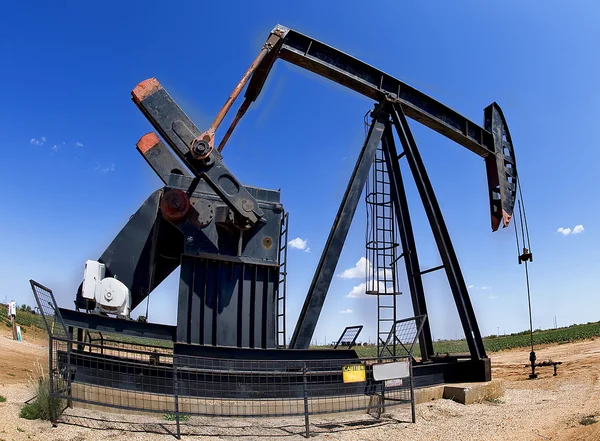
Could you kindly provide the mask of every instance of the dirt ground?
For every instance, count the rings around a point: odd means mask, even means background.
[[[454,441],[471,440],[544,440],[567,441],[600,440],[600,339],[537,348],[538,361],[550,359],[564,362],[559,368],[557,377],[552,376],[552,368],[541,368],[538,380],[528,381],[525,367],[529,354],[527,349],[512,350],[491,354],[494,378],[505,379],[506,395],[499,401],[466,406],[447,400],[439,400],[417,405],[417,424],[409,424],[410,410],[404,406],[395,407],[379,421],[360,413],[352,413],[311,417],[311,434],[325,440],[389,440],[393,439]],[[0,331],[0,393],[8,400],[0,405],[0,441],[43,440],[61,441],[124,440],[166,441],[174,438],[175,424],[159,416],[127,415],[79,409],[68,409],[55,429],[47,422],[19,419],[18,414],[23,402],[33,395],[27,383],[37,361],[47,370],[47,342],[41,335],[25,334],[25,342],[13,342],[7,329]],[[258,419],[236,419],[193,417],[182,425],[183,440],[220,439],[224,440],[303,439],[304,423],[303,417]],[[581,425],[582,418],[594,415],[599,422],[595,424]]]

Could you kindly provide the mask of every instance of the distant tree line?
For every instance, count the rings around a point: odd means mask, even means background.
[[[26,304],[22,304],[18,309],[19,311],[32,314],[37,314],[36,308],[32,308],[32,307]]]

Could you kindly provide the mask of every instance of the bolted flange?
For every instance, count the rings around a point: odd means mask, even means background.
[[[187,194],[181,190],[176,189],[172,189],[164,192],[160,202],[160,210],[163,217],[170,222],[179,222],[185,218],[190,208],[190,203]]]
[[[213,149],[213,146],[209,144],[206,140],[197,138],[192,141],[191,146],[191,153],[194,158],[198,160],[205,160],[209,156]]]

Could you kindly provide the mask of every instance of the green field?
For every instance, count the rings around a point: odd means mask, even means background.
[[[28,328],[35,327],[44,330],[46,329],[44,324],[43,319],[40,314],[35,314],[19,310],[17,313],[17,323],[21,328],[21,333],[26,333]],[[11,325],[8,316],[7,305],[0,304],[0,327],[3,323],[9,329]]]
[[[537,330],[533,332],[534,345],[555,343],[562,344],[588,338],[600,337],[600,322],[590,322],[590,323],[548,330]],[[502,336],[490,336],[483,339],[485,348],[489,352],[495,352],[508,349],[526,347],[530,345],[530,335],[528,330],[523,332]],[[439,354],[452,353],[464,353],[468,352],[468,347],[465,339],[460,340],[441,340],[434,342],[434,351]],[[373,345],[356,347],[357,352],[361,358],[377,357],[377,348]],[[417,347],[414,354],[418,357],[420,355]]]
[[[588,338],[600,337],[600,322],[590,322],[590,323],[548,330],[534,330],[534,345],[555,343],[562,344]],[[495,352],[508,349],[530,346],[530,338],[529,331],[502,336],[491,336],[483,338],[485,347],[488,352]],[[463,338],[462,340],[440,340],[434,342],[434,351],[439,354],[452,353],[465,353],[469,351],[466,342]],[[34,327],[46,330],[41,316],[21,311],[17,311],[17,323],[22,327],[22,332],[26,332],[27,328]],[[356,351],[362,358],[377,357],[377,348],[373,345],[367,346],[357,346]],[[11,323],[8,319],[6,305],[0,304],[0,322],[9,328]],[[141,343],[140,339],[132,337],[111,335],[110,338],[129,343]],[[157,342],[159,346],[171,347],[171,342]],[[418,346],[415,351],[415,355],[419,356]]]

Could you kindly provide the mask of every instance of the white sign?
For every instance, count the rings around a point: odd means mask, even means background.
[[[373,364],[373,377],[375,381],[379,381],[410,377],[410,365],[408,361],[400,361],[398,362],[387,363]]]
[[[16,316],[17,308],[17,306],[15,301],[11,301],[8,306],[8,315]]]
[[[385,387],[388,388],[399,387],[403,385],[403,379],[399,378],[401,379],[396,379],[386,380],[385,383]]]

